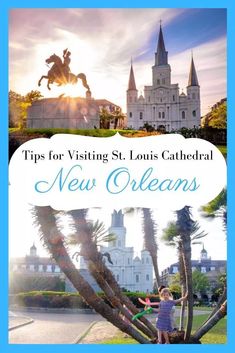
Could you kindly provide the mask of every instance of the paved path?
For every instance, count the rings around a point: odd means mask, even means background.
[[[28,314],[35,321],[28,325],[18,328],[9,331],[9,343],[20,344],[66,344],[70,344],[74,343],[81,334],[88,329],[92,322],[97,321],[101,321],[104,319],[102,317],[96,314],[65,314],[43,313],[34,313],[36,312]],[[25,312],[21,315],[18,311],[16,316],[24,316]]]
[[[16,328],[10,331],[9,332],[9,343],[20,344],[66,344],[71,344],[77,342],[77,340],[83,333],[87,331],[91,324],[95,321],[98,323],[89,332],[80,343],[93,343],[105,340],[117,334],[117,329],[110,324],[106,322],[104,318],[97,314],[85,314],[77,313],[77,314],[32,312],[27,314],[34,322],[22,327]],[[10,320],[19,320],[25,316],[25,313],[16,312],[18,313],[10,312]],[[209,311],[203,311],[194,309],[194,315],[201,315],[205,313],[209,315]],[[146,317],[155,324],[156,314],[148,315]],[[179,310],[177,307],[175,317],[179,316]]]

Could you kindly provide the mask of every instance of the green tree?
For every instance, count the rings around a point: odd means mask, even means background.
[[[21,128],[25,126],[26,125],[27,111],[27,110],[32,103],[37,100],[43,97],[41,93],[40,92],[36,90],[32,90],[29,92],[24,96],[21,95],[15,92],[10,90],[9,93],[9,126],[12,127],[17,127]]]
[[[194,294],[196,293],[200,293],[201,295],[206,293],[210,288],[210,284],[208,279],[206,275],[198,270],[194,270],[192,274],[193,282],[193,290]]]
[[[119,121],[124,121],[125,118],[125,114],[123,113],[121,108],[119,107],[115,107],[114,112],[113,110],[112,115],[114,122],[114,129],[116,129]]]
[[[210,115],[208,119],[208,126],[209,126],[220,129],[226,129],[227,127],[227,103],[225,102],[221,103],[223,104],[218,105],[218,107],[211,111]]]
[[[105,129],[109,129],[111,120],[113,119],[113,115],[112,114],[108,109],[104,108],[103,107],[100,111],[99,115],[100,119],[100,128]]]
[[[224,229],[226,232],[227,218],[227,206],[226,208],[227,200],[227,190],[225,189],[223,189],[215,198],[206,205],[202,206],[203,215],[206,217],[210,217],[212,218],[217,217],[221,217],[223,221]]]

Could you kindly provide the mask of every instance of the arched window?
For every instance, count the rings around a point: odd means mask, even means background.
[[[117,281],[119,281],[119,274],[117,274]]]
[[[160,85],[160,79],[157,79],[157,85]]]
[[[185,119],[185,111],[182,111],[182,119]]]
[[[159,112],[159,119],[161,119],[161,112]]]
[[[149,274],[146,274],[146,281],[149,281]]]
[[[149,264],[149,258],[147,256],[146,261],[146,263]]]
[[[162,119],[166,118],[165,117],[165,112],[162,112]]]
[[[130,118],[132,118],[132,112],[130,112],[129,115]]]
[[[143,119],[143,112],[140,112],[140,119]]]
[[[196,117],[196,110],[193,110],[192,113],[193,117]]]
[[[136,278],[136,283],[139,283],[139,275],[137,273]]]
[[[195,93],[192,93],[192,99],[195,99]]]

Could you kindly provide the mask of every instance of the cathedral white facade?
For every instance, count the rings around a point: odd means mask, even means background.
[[[116,235],[115,240],[109,243],[108,246],[102,246],[100,250],[103,253],[109,253],[111,260],[113,264],[109,263],[104,256],[104,258],[107,266],[113,273],[120,287],[132,291],[136,291],[151,292],[153,289],[153,267],[151,257],[148,251],[144,249],[141,252],[141,257],[134,256],[134,247],[126,247],[126,229],[124,225],[124,216],[121,210],[118,212],[114,210],[112,214],[111,226],[108,231],[108,232]],[[88,272],[85,260],[81,256],[79,267],[82,275],[88,280],[95,290],[100,290],[95,284]]]
[[[199,127],[201,118],[200,103],[200,88],[194,63],[193,56],[191,60],[191,65],[189,73],[188,85],[186,89],[186,95],[183,91],[180,95],[178,84],[171,84],[171,67],[168,63],[168,53],[165,48],[162,29],[160,25],[157,49],[155,56],[155,63],[152,67],[152,86],[144,86],[144,95],[139,95],[136,86],[134,72],[132,64],[131,65],[127,94],[127,126],[135,129],[139,129],[143,127],[146,122],[156,129],[168,131],[177,130],[183,127],[190,128]]]

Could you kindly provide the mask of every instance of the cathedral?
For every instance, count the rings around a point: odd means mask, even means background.
[[[136,291],[151,292],[153,289],[153,267],[151,257],[148,251],[144,249],[141,252],[141,256],[134,256],[134,247],[126,247],[126,229],[124,225],[124,216],[121,210],[118,212],[114,210],[111,217],[111,225],[108,231],[109,234],[115,234],[115,239],[106,246],[102,246],[100,250],[103,253],[109,253],[112,264],[104,257],[107,267],[111,270],[114,275],[116,280],[121,288],[124,288],[130,291]],[[86,262],[83,257],[80,257],[79,270],[82,275],[92,286],[96,291],[100,290],[96,283],[88,272]]]
[[[156,129],[169,132],[183,128],[192,128],[200,126],[201,113],[200,110],[200,88],[194,63],[193,56],[191,59],[191,64],[186,92],[179,93],[179,87],[177,83],[171,83],[171,67],[168,63],[168,53],[165,48],[164,39],[161,24],[160,28],[157,47],[157,51],[155,54],[155,63],[152,67],[152,86],[144,86],[144,97],[141,93],[139,96],[136,86],[134,72],[132,62],[131,65],[127,94],[127,126],[134,129],[141,129],[147,123]]]

